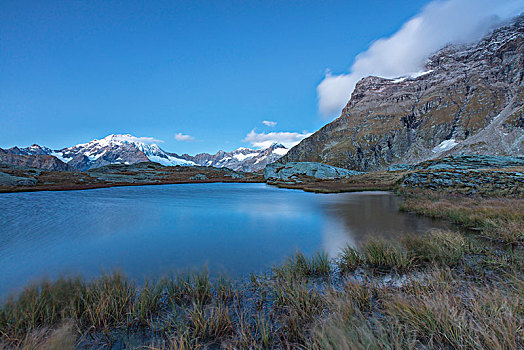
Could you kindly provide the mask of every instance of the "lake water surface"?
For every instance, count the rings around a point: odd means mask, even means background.
[[[212,274],[225,273],[234,277],[267,270],[298,250],[308,254],[323,250],[333,257],[347,244],[355,245],[372,236],[396,237],[405,232],[422,232],[434,227],[443,227],[443,223],[410,214],[398,212],[397,199],[393,194],[382,192],[327,194],[315,194],[292,190],[280,189],[263,184],[179,184],[175,185],[120,187],[80,191],[46,192],[0,194],[0,297],[16,291],[28,283],[61,275],[81,275],[89,277],[117,269],[139,281],[145,278],[156,278],[174,272],[207,267]]]

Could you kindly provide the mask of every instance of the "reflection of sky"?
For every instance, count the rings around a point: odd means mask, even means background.
[[[326,220],[324,223],[322,241],[322,250],[326,252],[330,258],[334,258],[340,255],[342,249],[347,246],[356,247],[356,244],[351,232],[344,224],[343,222],[338,220],[335,218],[332,220]]]
[[[397,212],[395,198],[388,194],[378,195],[340,194],[320,195],[298,191],[279,189],[261,184],[194,184],[180,185],[120,187],[83,191],[0,194],[0,296],[31,281],[46,276],[53,277],[65,273],[90,276],[118,268],[130,276],[139,279],[146,277],[155,278],[175,271],[201,267],[207,264],[211,272],[223,272],[234,275],[263,271],[300,249],[307,255],[322,249],[334,257],[340,248],[348,244],[354,245],[374,231],[386,232],[421,226],[419,222]]]

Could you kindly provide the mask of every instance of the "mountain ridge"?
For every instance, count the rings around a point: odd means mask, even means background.
[[[405,163],[409,164],[453,154],[523,155],[524,149],[524,118],[522,110],[524,105],[524,16],[520,15],[508,24],[498,28],[476,43],[465,45],[448,45],[429,57],[424,71],[412,76],[390,79],[372,76],[360,79],[340,117],[329,123],[291,149],[279,162],[313,161],[340,167],[364,171],[384,169],[391,165]]]
[[[187,166],[199,165],[203,166],[226,167],[232,170],[248,171],[249,172],[262,170],[267,164],[275,161],[288,151],[283,145],[275,144],[266,149],[255,150],[247,148],[240,148],[231,152],[219,151],[213,155],[206,153],[202,153],[192,156],[185,154],[181,156],[177,154],[164,151],[155,143],[142,142],[141,139],[128,134],[111,134],[102,139],[98,139],[57,150],[35,144],[25,148],[16,146],[8,149],[0,149],[0,162],[17,166],[28,166],[50,170],[67,171],[83,171],[111,164],[132,164],[150,161],[166,166],[182,165]]]
[[[230,152],[220,151],[214,154],[202,153],[192,156],[185,154],[180,157],[194,162],[199,165],[204,166],[225,167],[237,171],[248,171],[250,172],[263,170],[267,164],[273,163],[287,153],[288,149],[284,146],[275,142],[274,144],[267,148],[258,150],[242,147]]]

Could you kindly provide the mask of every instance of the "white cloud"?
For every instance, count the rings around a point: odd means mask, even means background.
[[[275,127],[277,124],[277,122],[264,120],[262,123],[267,126],[270,127]]]
[[[292,132],[283,132],[257,133],[254,128],[250,133],[248,133],[243,141],[251,143],[252,146],[260,148],[266,148],[271,146],[272,144],[277,143],[284,145],[286,148],[290,148],[296,145],[303,139],[311,135],[311,133],[303,132],[304,133]]]
[[[375,41],[368,49],[357,56],[348,74],[334,75],[328,71],[324,79],[317,87],[319,110],[320,114],[326,117],[336,116],[349,100],[355,85],[361,78],[372,75],[390,78],[409,75],[424,70],[424,63],[428,56],[450,43],[468,43],[479,39],[486,34],[502,21],[519,14],[524,10],[524,3],[520,0],[435,0],[423,8],[421,12],[407,22],[392,36]]]
[[[189,135],[183,134],[179,132],[174,135],[174,138],[178,141],[193,141],[196,139],[193,136]]]
[[[118,134],[114,135],[110,135],[105,138],[105,139],[109,139],[115,141],[136,142],[150,144],[159,143],[163,143],[164,141],[151,137],[136,137],[129,134]]]

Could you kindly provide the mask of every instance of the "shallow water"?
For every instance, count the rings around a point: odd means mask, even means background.
[[[315,194],[292,190],[280,189],[263,184],[178,184],[174,185],[119,187],[80,191],[46,192],[0,194],[0,296],[4,296],[31,282],[63,275],[82,275],[88,277],[117,269],[137,280],[160,277],[173,272],[206,267],[214,274],[225,273],[231,276],[241,276],[253,272],[261,272],[282,261],[299,249],[308,255],[322,249],[334,257],[347,244],[355,245],[372,236],[396,237],[405,232],[422,232],[432,228],[446,226],[442,222],[398,212],[396,195],[385,192],[375,192],[328,194]]]

